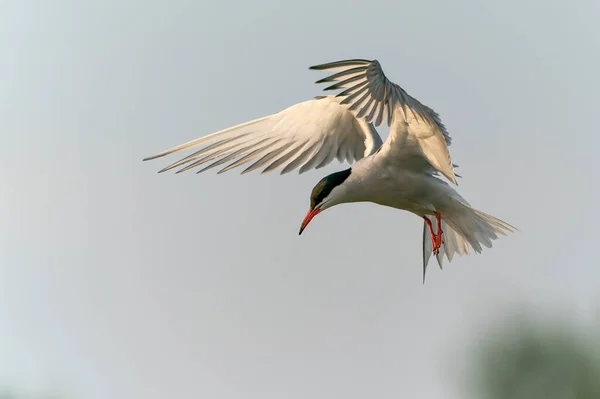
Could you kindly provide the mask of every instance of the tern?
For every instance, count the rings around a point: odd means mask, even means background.
[[[316,83],[334,83],[323,90],[343,90],[335,95],[320,95],[272,114],[195,139],[144,159],[146,161],[202,145],[198,150],[162,169],[159,173],[180,167],[177,174],[206,164],[198,173],[226,164],[218,174],[252,162],[241,174],[263,168],[262,173],[280,169],[281,175],[297,169],[301,173],[330,164],[334,159],[351,164],[350,168],[325,176],[311,189],[309,209],[301,224],[299,235],[317,214],[342,203],[369,202],[410,212],[423,219],[423,283],[430,256],[434,254],[441,269],[444,256],[451,262],[455,254],[466,255],[472,250],[480,254],[483,246],[492,248],[492,241],[517,229],[501,220],[472,207],[441,175],[457,186],[455,167],[449,153],[451,138],[438,114],[387,78],[378,60],[352,59],[312,66],[308,69],[334,72]],[[389,137],[383,141],[376,130],[385,120],[390,129]]]

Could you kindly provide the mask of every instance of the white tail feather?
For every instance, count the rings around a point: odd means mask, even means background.
[[[471,248],[477,253],[481,253],[482,245],[488,248],[492,248],[492,241],[497,239],[499,235],[505,235],[509,232],[518,231],[515,227],[497,218],[475,209],[464,203],[456,201],[452,211],[442,214],[442,228],[444,241],[436,258],[441,270],[444,254],[450,263],[456,253],[461,256],[469,254]],[[431,237],[427,223],[423,221],[423,283],[425,280],[425,275],[428,263],[433,251]],[[434,227],[436,226],[435,218],[431,218]]]

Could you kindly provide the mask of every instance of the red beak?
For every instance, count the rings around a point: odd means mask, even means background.
[[[313,218],[320,212],[320,208],[319,207],[315,207],[315,208],[308,211],[303,220],[299,233],[300,236],[304,230]]]

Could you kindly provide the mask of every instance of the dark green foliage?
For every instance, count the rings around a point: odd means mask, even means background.
[[[600,399],[600,333],[592,329],[588,331],[567,320],[557,320],[549,322],[535,321],[530,317],[521,316],[506,319],[502,327],[494,330],[487,336],[477,352],[476,362],[469,379],[478,399]]]

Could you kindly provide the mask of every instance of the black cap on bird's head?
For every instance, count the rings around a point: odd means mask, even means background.
[[[316,184],[311,193],[310,202],[310,208],[303,220],[299,233],[300,235],[312,219],[315,216],[323,210],[324,210],[324,204],[328,202],[328,198],[334,189],[342,184],[351,174],[351,167],[349,169],[333,173],[323,178]],[[331,203],[328,207],[332,205]]]

